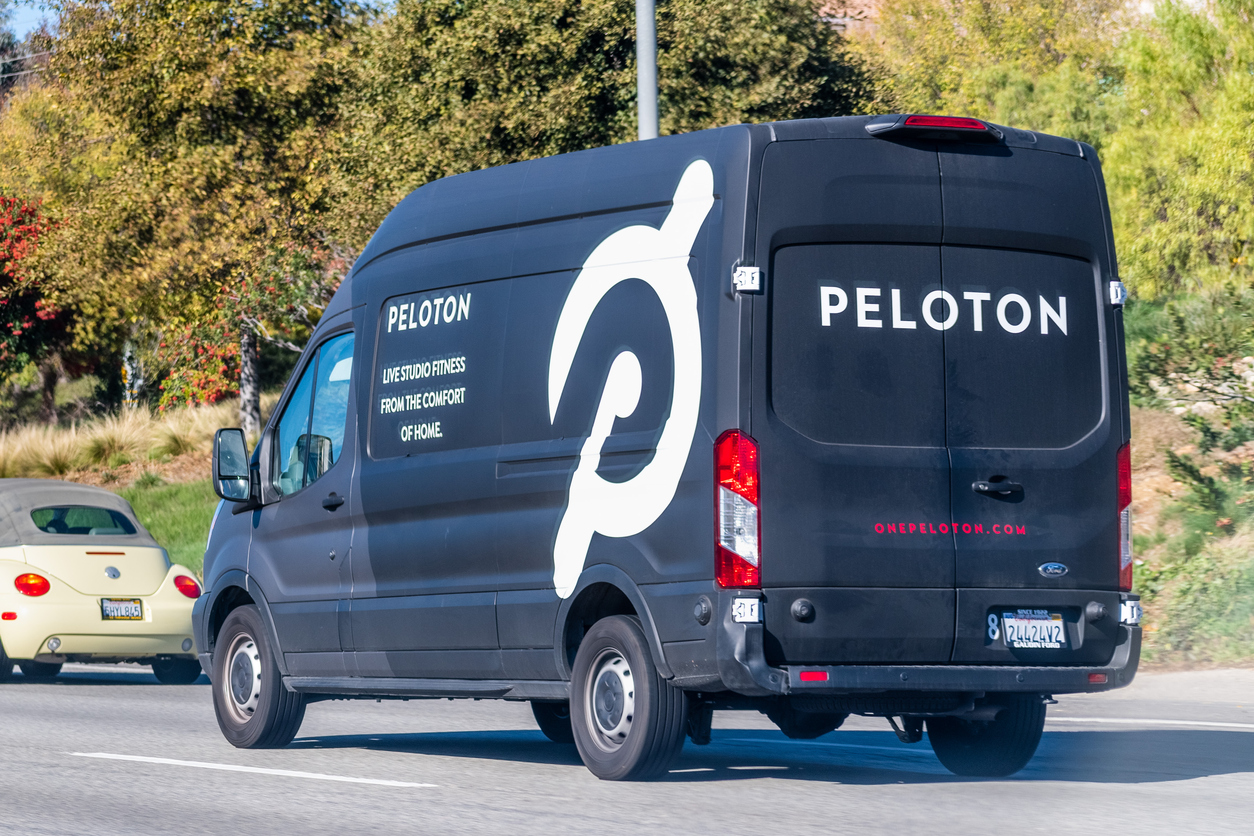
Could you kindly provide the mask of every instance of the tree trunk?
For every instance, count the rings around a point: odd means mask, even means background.
[[[250,326],[246,325],[242,327],[240,343],[240,424],[247,438],[258,439],[261,429],[259,365],[258,340],[255,333]]]
[[[54,356],[43,361],[40,365],[39,370],[42,392],[41,415],[43,421],[50,424],[57,424],[59,417],[56,404],[56,389],[61,377],[61,365],[58,358]]]

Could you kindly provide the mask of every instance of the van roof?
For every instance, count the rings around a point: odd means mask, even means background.
[[[879,115],[836,117],[735,125],[551,156],[453,175],[425,184],[407,195],[388,215],[368,243],[323,316],[333,316],[352,305],[351,279],[377,258],[395,250],[472,234],[635,207],[642,208],[669,203],[676,157],[719,155],[747,143],[753,131],[763,143],[831,139],[854,139],[878,142],[891,141],[868,134],[866,124]],[[1076,141],[998,125],[1006,146],[1084,157],[1086,148]],[[663,178],[650,177],[651,168],[666,172]]]

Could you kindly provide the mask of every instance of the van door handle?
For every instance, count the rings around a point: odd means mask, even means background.
[[[334,511],[344,504],[345,499],[334,492],[322,500],[322,506],[329,511]]]
[[[1008,481],[995,482],[981,481],[977,481],[972,484],[972,490],[978,493],[1007,495],[1024,493],[1024,487],[1020,484]]]

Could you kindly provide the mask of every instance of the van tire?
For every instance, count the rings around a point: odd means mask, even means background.
[[[56,678],[62,669],[62,663],[46,663],[31,660],[18,662],[18,667],[27,679],[39,681],[49,681]]]
[[[157,659],[152,662],[151,667],[154,675],[162,684],[171,685],[187,685],[196,682],[202,672],[199,662],[193,659]]]
[[[574,744],[574,739],[571,724],[570,706],[568,702],[550,702],[532,701],[531,706],[534,717],[542,733],[552,742],[562,744]]]
[[[994,719],[987,722],[969,721],[956,717],[931,717],[926,720],[929,741],[937,757],[946,768],[957,775],[972,777],[1005,777],[1020,771],[1033,757],[1042,735],[1046,712],[1042,697],[1034,694],[1006,694],[995,698],[995,704],[1003,706]]]
[[[230,743],[239,748],[283,748],[296,736],[304,717],[306,702],[304,695],[286,691],[260,613],[255,605],[245,605],[230,611],[216,639],[213,657],[213,702],[220,729]]]
[[[684,745],[688,705],[688,695],[657,673],[640,621],[632,616],[614,615],[596,622],[586,633],[576,655],[572,671],[570,711],[573,737],[583,762],[592,773],[603,780],[633,781],[650,779],[665,772]]]
[[[812,740],[831,732],[840,727],[848,715],[841,713],[822,713],[798,711],[790,701],[782,700],[765,710],[766,715],[780,730],[787,738],[798,740]]]

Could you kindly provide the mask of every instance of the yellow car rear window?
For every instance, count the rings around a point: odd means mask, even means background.
[[[93,536],[132,535],[136,533],[135,525],[121,512],[95,506],[69,505],[48,507],[32,510],[31,515],[37,527],[47,533]]]

